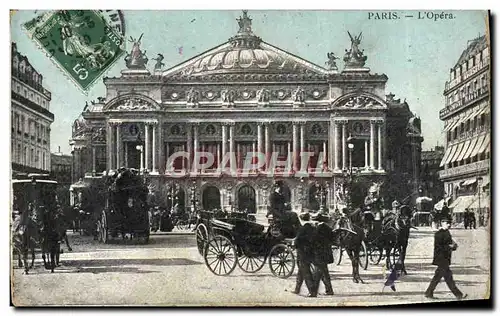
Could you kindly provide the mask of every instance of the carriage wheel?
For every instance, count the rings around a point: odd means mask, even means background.
[[[369,256],[370,262],[376,265],[379,264],[382,258],[383,254],[383,249],[376,246],[374,247],[372,247],[369,252]]]
[[[102,212],[101,223],[101,238],[102,242],[106,244],[109,242],[108,227],[107,220],[107,216],[105,211]]]
[[[242,271],[249,273],[255,273],[262,269],[265,263],[265,257],[261,256],[257,254],[245,254],[243,249],[241,249],[241,254],[238,258],[238,265]]]
[[[269,254],[269,265],[270,269],[274,276],[285,279],[291,276],[294,271],[295,265],[295,257],[293,253],[291,248],[283,244],[276,244],[271,250]]]
[[[216,275],[229,275],[235,269],[237,262],[237,256],[236,249],[232,243],[229,239],[221,235],[217,235],[212,239],[205,245],[204,254],[204,260],[206,265],[210,270],[210,271]]]
[[[368,265],[368,255],[366,245],[364,241],[362,241],[361,246],[361,248],[359,254],[359,265],[365,270],[367,269]]]
[[[203,224],[199,224],[196,229],[196,238],[197,246],[199,254],[203,256],[206,243],[207,243],[208,235],[206,226]]]
[[[339,246],[333,245],[332,248],[333,255],[334,261],[333,263],[337,264],[335,265],[340,265],[341,261],[342,261],[343,249]]]

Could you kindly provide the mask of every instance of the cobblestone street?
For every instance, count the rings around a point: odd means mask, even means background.
[[[28,275],[22,275],[22,269],[15,267],[13,275],[13,300],[16,305],[77,305],[81,304],[102,305],[220,305],[224,306],[241,304],[276,305],[373,305],[389,303],[402,304],[412,302],[426,302],[455,299],[442,281],[435,291],[436,300],[428,300],[422,295],[436,268],[430,265],[432,258],[433,232],[430,228],[421,228],[417,231],[412,231],[406,264],[409,273],[396,283],[397,293],[387,288],[382,292],[385,277],[383,265],[369,265],[366,271],[361,270],[361,276],[367,284],[356,284],[352,282],[350,261],[345,258],[339,266],[333,264],[329,266],[335,293],[334,297],[321,295],[316,298],[307,298],[305,286],[300,296],[291,293],[295,283],[295,273],[288,279],[278,279],[271,274],[267,265],[255,274],[246,274],[237,268],[230,276],[222,277],[211,274],[197,251],[194,234],[163,234],[153,235],[148,245],[142,245],[119,241],[107,245],[99,244],[91,238],[72,234],[68,235],[74,251],[69,253],[65,247],[61,257],[62,265],[52,274],[42,267],[40,254],[37,255],[36,268]],[[476,230],[453,229],[451,233],[460,246],[453,255],[452,268],[458,287],[472,299],[487,298],[489,291],[489,245],[483,241],[490,239],[484,227]],[[325,292],[321,284],[320,293]]]

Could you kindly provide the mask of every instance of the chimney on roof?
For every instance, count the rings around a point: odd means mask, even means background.
[[[60,148],[60,146],[58,146],[58,153],[61,153]]]

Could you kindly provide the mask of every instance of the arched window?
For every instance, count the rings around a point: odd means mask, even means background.
[[[241,133],[244,135],[250,135],[252,134],[252,130],[250,126],[248,124],[244,124],[241,129]]]
[[[282,135],[286,134],[286,126],[283,124],[279,124],[277,127],[276,131],[278,132],[276,133]]]
[[[175,126],[172,126],[170,131],[171,135],[180,135],[180,127],[177,125],[173,125]]]

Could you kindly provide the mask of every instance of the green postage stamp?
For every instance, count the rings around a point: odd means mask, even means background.
[[[107,69],[124,53],[124,40],[122,35],[115,29],[109,26],[102,15],[98,12],[93,10],[59,10],[40,15],[23,25],[31,38],[48,54],[49,58],[63,70],[82,91],[86,93],[95,81],[102,76]]]

